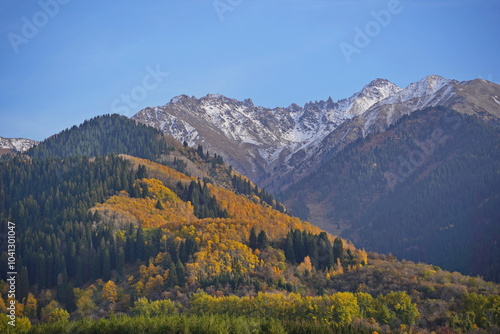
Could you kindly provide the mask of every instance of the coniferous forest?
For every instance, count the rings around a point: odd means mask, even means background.
[[[364,138],[346,147],[309,177],[301,181],[282,194],[281,199],[288,203],[293,214],[307,220],[310,214],[308,205],[319,204],[329,213],[323,219],[327,230],[341,231],[342,236],[352,240],[359,246],[382,253],[392,253],[399,258],[435,264],[449,270],[455,270],[472,275],[480,275],[489,280],[500,281],[500,247],[498,243],[500,214],[500,175],[498,169],[500,158],[499,131],[497,125],[486,123],[474,117],[443,108],[431,108],[403,117],[387,131]]]
[[[101,333],[132,332],[167,333],[492,333],[500,331],[500,286],[482,279],[444,270],[434,265],[398,260],[393,256],[364,251],[348,240],[333,235],[286,213],[285,207],[270,194],[236,173],[217,154],[173,142],[158,131],[117,115],[106,115],[85,122],[48,139],[25,154],[2,156],[0,163],[0,207],[1,235],[7,235],[7,221],[16,224],[16,296],[10,296],[6,272],[1,271],[0,292],[1,331],[7,333]],[[0,267],[8,267],[9,252],[2,239]],[[8,307],[15,304],[16,327],[9,326]],[[339,203],[339,216],[358,209]],[[375,226],[387,218],[383,214],[370,216]],[[448,245],[429,241],[428,252]],[[452,167],[442,166],[451,180],[456,172]],[[351,172],[360,177],[367,175],[352,165]],[[401,204],[411,218],[415,208]],[[382,228],[374,237],[386,243]],[[475,166],[464,161],[463,168],[467,171]],[[488,205],[484,205],[483,215],[489,217]],[[432,196],[419,201],[433,201]]]

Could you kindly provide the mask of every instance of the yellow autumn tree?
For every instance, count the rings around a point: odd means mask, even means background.
[[[48,321],[49,323],[58,322],[64,322],[68,321],[70,315],[69,314],[65,309],[60,308],[56,308],[50,312],[48,316]]]
[[[36,318],[37,314],[37,301],[33,294],[31,293],[29,293],[25,301],[25,307],[24,312],[27,317],[32,318]]]
[[[7,310],[5,302],[1,295],[0,296],[0,313],[6,314],[7,312]]]
[[[6,300],[7,305],[10,305],[11,303],[11,301],[15,301],[16,309],[15,308],[15,313],[16,317],[20,317],[20,316],[24,315],[24,304],[20,302],[15,299],[11,298],[10,298]]]
[[[348,292],[339,292],[329,297],[331,304],[329,311],[328,317],[324,320],[328,322],[339,324],[343,326],[348,325],[351,323],[354,317],[360,316],[360,310],[356,296],[352,293]]]
[[[219,242],[208,240],[206,246],[195,255],[194,263],[187,264],[188,273],[195,280],[210,277],[215,277],[220,275],[234,272],[240,274],[244,274],[250,272],[259,264],[259,260],[249,247],[239,242],[232,240],[226,240]]]
[[[297,265],[297,272],[303,275],[307,272],[309,272],[310,273],[313,269],[312,263],[310,257],[308,256],[306,256],[303,261],[298,267]]]
[[[42,321],[46,321],[45,322],[49,321],[49,317],[52,312],[57,309],[62,309],[61,305],[56,301],[55,300],[51,300],[49,304],[42,308],[41,313]]]
[[[103,289],[102,294],[101,293],[102,298],[108,302],[109,308],[110,311],[114,311],[117,299],[118,299],[118,290],[116,284],[111,280],[110,280],[104,285]]]
[[[155,277],[150,277],[144,288],[144,294],[153,300],[159,299],[163,290],[164,290],[164,277],[160,275],[156,275]]]
[[[76,302],[75,303],[77,307],[77,314],[83,317],[89,315],[96,310],[96,306],[93,300],[94,287],[92,286],[84,290],[78,288],[74,288],[74,293]]]

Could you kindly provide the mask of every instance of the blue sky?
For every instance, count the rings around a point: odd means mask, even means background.
[[[459,80],[468,80],[480,77],[499,83],[500,77],[500,0],[369,0],[135,0],[109,1],[49,0],[31,1],[3,0],[0,6],[0,137],[23,137],[40,140],[94,116],[116,112],[131,116],[144,107],[163,105],[176,95],[185,94],[200,97],[210,93],[220,93],[236,99],[251,98],[255,104],[267,107],[286,106],[331,97],[335,100],[348,97],[375,78],[385,78],[403,87],[430,74],[435,74]]]

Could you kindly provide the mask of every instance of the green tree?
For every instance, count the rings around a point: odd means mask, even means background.
[[[352,321],[354,317],[360,317],[360,309],[357,300],[353,293],[347,292],[340,292],[335,294],[330,297],[332,305],[330,308],[330,312],[331,318],[333,322],[342,326],[349,325]]]
[[[293,239],[291,236],[291,234],[289,234],[286,239],[285,242],[285,249],[284,251],[286,259],[293,264],[297,263],[296,262],[295,255],[293,240]]]
[[[160,201],[159,199],[156,203],[155,208],[159,210],[164,210],[164,207]]]
[[[474,293],[470,293],[465,296],[463,305],[465,312],[473,315],[473,323],[482,328],[489,328],[492,326],[500,326],[500,296],[496,295],[487,296]]]
[[[339,238],[335,238],[333,245],[333,251],[334,263],[337,263],[337,261],[339,258],[342,263],[343,261],[344,256],[343,241]]]
[[[137,171],[136,175],[136,179],[140,179],[139,180],[144,178],[148,178],[147,170],[145,166],[140,164]]]
[[[178,311],[178,307],[176,303],[170,300],[165,300],[149,301],[146,297],[141,297],[134,303],[134,307],[132,308],[132,312],[136,315],[140,315],[145,316],[149,318],[155,316],[164,316],[172,314],[176,314]]]
[[[33,294],[29,293],[26,299],[25,304],[24,310],[24,314],[31,319],[36,319],[37,317],[37,301]]]
[[[258,247],[258,240],[255,228],[256,227],[252,227],[250,231],[249,242],[249,247],[253,250],[257,249]]]
[[[60,308],[56,308],[49,313],[48,317],[48,321],[49,323],[58,322],[67,322],[69,318],[69,313],[64,309]]]
[[[29,290],[29,280],[27,267],[23,266],[19,275],[19,287],[17,292],[19,300],[22,300],[28,296]]]
[[[416,304],[412,303],[411,297],[407,293],[403,291],[395,292],[397,291],[393,291],[384,296],[382,294],[377,298],[381,303],[386,305],[396,316],[403,324],[409,325],[413,325],[417,319],[420,315]]]
[[[258,247],[257,248],[262,250],[263,249],[267,248],[269,245],[269,240],[265,231],[263,230],[262,229],[258,236],[257,243]]]

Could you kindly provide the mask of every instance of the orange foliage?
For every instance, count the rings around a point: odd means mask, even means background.
[[[186,175],[166,166],[149,161],[149,160],[137,158],[129,155],[121,154],[120,157],[129,160],[136,168],[140,165],[144,165],[147,169],[150,178],[154,178],[160,180],[166,184],[173,185],[180,181],[184,183],[189,182],[197,178],[186,176]]]
[[[287,215],[223,188],[212,184],[208,184],[209,192],[215,196],[220,206],[228,212],[229,218],[213,218],[199,219],[194,216],[192,204],[183,202],[167,186],[173,187],[180,181],[186,184],[194,179],[165,166],[147,160],[121,155],[136,165],[145,165],[151,178],[135,181],[148,186],[148,198],[130,198],[126,192],[111,198],[103,204],[97,205],[94,209],[113,222],[122,221],[122,223],[133,222],[143,227],[160,227],[167,233],[176,235],[180,242],[180,238],[193,237],[200,244],[200,251],[194,255],[193,263],[186,264],[191,281],[235,272],[241,274],[249,273],[262,264],[262,260],[245,245],[248,241],[250,230],[253,226],[256,230],[264,230],[270,239],[284,238],[293,229],[319,234],[322,230],[308,223]],[[167,273],[155,272],[155,266],[151,263],[149,267],[141,267],[140,280],[134,285],[137,291],[149,290],[153,293],[160,285],[160,276],[166,277]],[[278,276],[284,268],[275,267],[271,268]],[[163,209],[156,207],[157,200],[161,202]],[[312,267],[306,263],[303,267]]]
[[[110,197],[105,203],[96,205],[93,209],[99,213],[105,220],[119,226],[125,226],[131,222],[146,228],[164,227],[170,224],[178,226],[189,223],[195,220],[192,204],[183,202],[169,189],[162,185],[159,180],[149,179],[144,179],[140,182],[147,184],[151,198],[130,198],[126,192],[121,192],[119,195]],[[162,201],[163,210],[157,209],[156,204],[158,200]]]
[[[255,268],[260,262],[257,256],[253,254],[252,250],[247,246],[241,243],[230,240],[226,240],[222,242],[208,240],[206,247],[197,253],[194,262],[187,265],[190,274],[192,279],[197,280],[204,278],[211,277],[234,272],[240,274],[247,273]]]
[[[226,189],[209,184],[210,192],[215,195],[222,208],[226,209],[231,219],[238,220],[242,225],[246,224],[246,232],[248,233],[252,226],[259,230],[264,230],[270,239],[285,237],[291,229],[305,230],[314,234],[319,234],[322,230],[306,222],[302,222],[299,218],[295,218],[277,211],[271,208],[254,203],[253,201],[242,196],[237,195]],[[246,234],[245,239],[249,238]]]
[[[169,221],[173,221],[177,216],[177,221],[183,224],[193,224],[194,228],[198,231],[197,236],[204,241],[209,240],[217,235],[221,238],[227,238],[240,242],[245,242],[248,238],[251,227],[265,231],[270,239],[285,237],[291,229],[304,230],[316,234],[320,233],[321,229],[300,220],[259,204],[245,197],[237,195],[230,191],[212,184],[208,184],[211,194],[215,195],[220,206],[228,211],[229,215],[228,219],[211,218],[199,220],[195,218],[190,209],[190,213],[187,217],[185,212],[178,212],[179,208],[165,206],[165,211],[176,211],[173,216],[169,217]],[[159,179],[171,187],[179,181],[186,183],[196,179],[185,175],[173,169],[147,160],[125,155],[120,155],[130,161],[136,166],[141,165],[146,166],[149,176],[158,179],[153,181],[147,181],[141,180],[141,182],[148,182],[148,189],[156,193],[160,192],[155,188],[164,189],[169,189],[157,183]],[[171,232],[179,229],[179,225],[162,225],[159,218],[154,216],[157,212],[151,210],[150,204],[147,209],[152,214],[141,217],[147,227],[163,226]],[[147,219],[153,219],[155,223],[148,223]],[[138,218],[138,211],[131,215]],[[187,218],[183,220],[178,217],[183,216]]]

